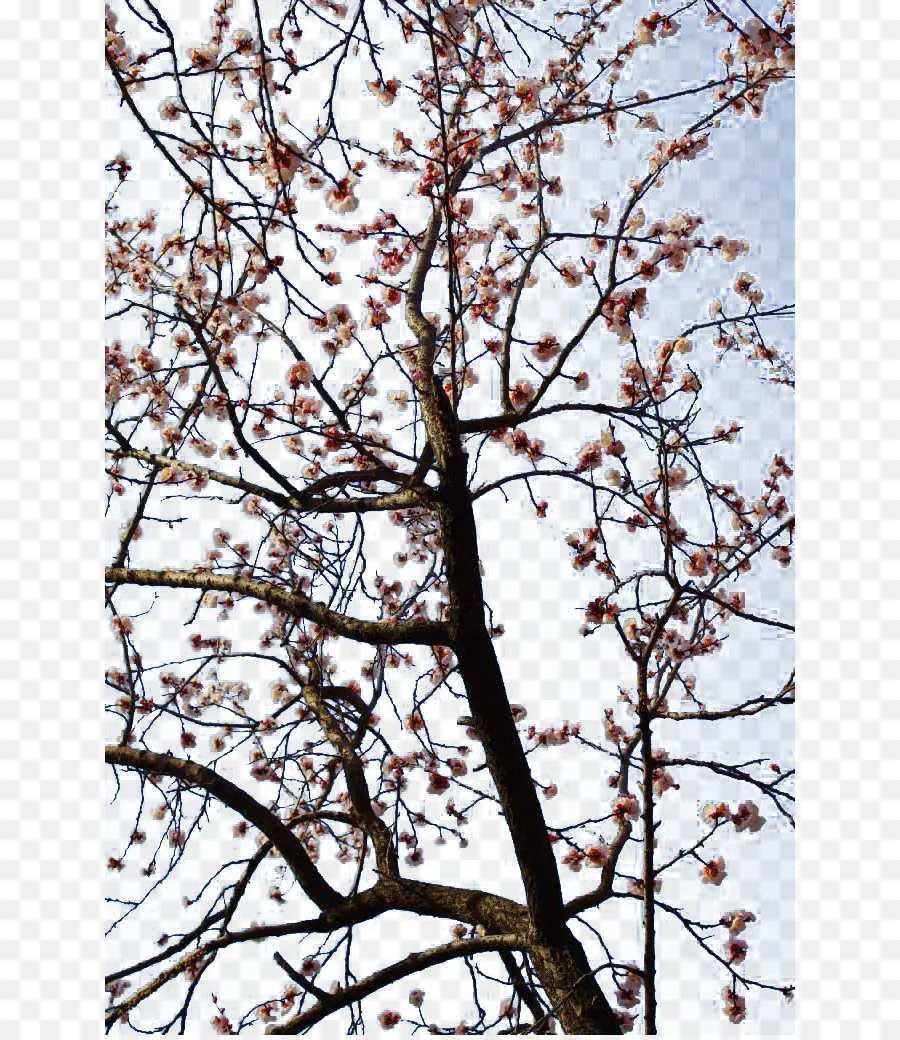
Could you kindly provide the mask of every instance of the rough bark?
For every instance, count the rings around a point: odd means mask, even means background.
[[[533,965],[543,985],[564,1032],[569,1035],[621,1035],[622,1031],[612,1008],[598,983],[580,943],[566,927],[553,941],[532,946],[530,951]]]

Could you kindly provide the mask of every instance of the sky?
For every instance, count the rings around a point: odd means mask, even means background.
[[[478,513],[487,598],[507,632],[497,645],[512,700],[528,707],[529,721],[539,728],[569,719],[596,726],[627,675],[609,639],[579,637],[579,609],[587,599],[585,578],[572,571],[564,538],[576,526],[577,502],[559,501],[540,524],[515,495],[508,504],[486,498]],[[715,140],[709,155],[668,178],[659,206],[703,211],[709,231],[748,238],[754,248],[733,267],[715,266],[673,280],[664,315],[655,312],[638,333],[663,339],[683,321],[701,316],[738,269],[752,271],[776,302],[791,302],[793,289],[793,107],[790,87],[772,93],[763,121],[744,121]],[[753,927],[747,973],[773,981],[792,981],[793,840],[760,805],[769,822],[759,835],[738,835],[720,844],[730,872],[722,889],[711,890],[685,875],[667,882],[662,896],[709,920],[728,909],[751,908],[760,920]],[[717,368],[708,356],[696,359],[703,370],[710,426],[724,419],[741,419],[747,425],[727,469],[730,478],[753,487],[773,451],[792,448],[793,406],[786,390],[762,385],[748,365],[736,357]],[[697,1032],[697,1002],[704,1006],[703,1033],[730,1035],[734,1029],[713,1006],[725,979],[665,921],[661,923],[660,1016],[666,1036]],[[614,194],[616,184],[635,175],[643,140],[607,151],[587,129],[573,135],[556,168],[567,184],[560,220]],[[721,659],[707,662],[703,678],[710,688],[722,684],[722,702],[771,690],[792,660],[789,641],[736,632]],[[712,748],[708,729],[682,727],[667,750],[701,752],[732,762],[763,755],[790,762],[794,736],[788,717],[771,714],[753,724],[737,723],[716,733]],[[545,809],[559,825],[592,814],[609,797],[604,775],[568,745],[533,757],[536,776],[558,783],[560,795]],[[496,890],[517,891],[518,883],[504,844],[490,828],[466,849],[427,858],[417,877],[477,884],[488,876]],[[180,189],[137,136],[129,116],[107,103],[109,140],[133,156],[140,203],[160,209],[160,223],[180,204]],[[234,977],[238,957],[225,957],[201,986],[227,995],[233,1019],[255,1000],[277,995],[284,981],[265,948]],[[181,912],[175,887],[170,897],[161,898],[149,922],[128,921],[114,932],[106,955],[109,970],[147,955],[160,927]],[[136,549],[135,560],[153,566],[173,551],[194,563],[207,548],[213,512],[192,507],[190,521]],[[694,48],[680,41],[640,53],[634,79],[653,92],[653,74],[665,49],[665,82],[689,79],[710,54],[707,40],[693,29]],[[386,964],[393,950],[403,953],[450,937],[444,922],[426,930],[392,918],[361,940],[362,950]],[[688,779],[669,809],[673,841],[685,841],[698,828],[697,807],[708,799],[735,799],[738,791],[724,784],[692,785]],[[220,850],[234,857],[230,813],[196,840],[178,870],[186,885],[202,882]],[[447,1002],[458,1001],[460,1018],[470,1015],[464,969],[456,965],[435,970],[419,981],[426,994],[448,1021]],[[790,1013],[781,998],[752,992],[745,1031],[767,1035],[791,1032]],[[162,599],[141,630],[143,651],[157,643],[162,660],[176,639],[184,640],[183,616]],[[793,603],[790,578],[769,569],[770,578],[746,583],[749,610],[752,598],[790,621]],[[603,917],[603,934],[621,961],[637,957],[639,936],[633,915]],[[538,302],[533,320],[563,322],[578,314],[575,294]],[[125,799],[109,813],[110,856],[129,819],[134,803]],[[254,911],[257,920],[290,920],[291,910],[262,899]],[[404,1007],[408,983],[375,998],[373,1007]],[[565,896],[583,891],[590,878],[562,870]],[[198,1021],[205,1022],[215,1011],[198,993]],[[779,341],[789,346],[791,330],[785,322]],[[645,5],[629,4],[625,9],[638,17]],[[110,545],[123,516],[116,516],[110,530]],[[129,882],[125,875],[110,879],[111,887]],[[558,434],[579,437],[578,428]]]

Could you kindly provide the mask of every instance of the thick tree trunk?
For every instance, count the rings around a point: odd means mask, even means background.
[[[532,949],[533,964],[565,1033],[575,1035],[621,1035],[619,1024],[592,971],[582,946],[566,925],[558,870],[540,802],[510,709],[502,673],[486,623],[474,513],[466,479],[466,457],[456,436],[450,436],[447,400],[437,387],[437,411],[443,414],[439,432],[444,435],[435,450],[443,469],[438,511],[452,612],[448,621],[459,668],[469,700],[470,712],[481,739],[485,756],[511,836],[524,887],[536,945]]]
[[[570,1035],[621,1035],[622,1031],[612,1008],[598,983],[581,945],[566,927],[557,939],[532,947],[531,956],[533,964],[565,1034]]]
[[[486,760],[512,840],[534,928],[537,934],[554,934],[563,923],[563,902],[558,870],[539,799],[511,712],[501,668],[486,624],[474,515],[465,478],[465,454],[459,452],[457,473],[446,474],[442,484],[443,500],[438,508],[451,607],[449,627],[460,674],[465,685],[471,716],[482,743]]]
[[[467,477],[467,461],[453,407],[434,369],[437,347],[434,327],[422,314],[422,295],[440,232],[442,211],[435,207],[407,290],[406,319],[418,342],[419,397],[429,442],[440,474],[440,492],[436,503],[449,593],[450,616],[448,621],[451,643],[468,696],[470,712],[482,742],[486,760],[509,829],[523,883],[535,946],[533,953],[535,967],[566,1033],[577,1035],[620,1035],[621,1029],[589,966],[584,950],[566,926],[559,875],[542,810],[510,708],[503,677],[486,622],[474,512]],[[469,167],[458,169],[448,190],[455,191]]]

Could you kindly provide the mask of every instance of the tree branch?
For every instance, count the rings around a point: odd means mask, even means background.
[[[106,764],[135,769],[147,774],[160,774],[177,778],[190,785],[203,788],[260,830],[279,851],[305,893],[320,910],[334,907],[343,902],[345,897],[329,885],[312,862],[301,840],[276,816],[239,787],[209,768],[198,763],[130,747],[107,745],[105,751]]]
[[[443,623],[422,619],[383,621],[365,621],[336,612],[319,602],[271,583],[202,571],[160,570],[133,570],[122,568],[106,568],[105,579],[108,584],[211,590],[234,593],[268,603],[292,617],[308,620],[323,626],[335,634],[355,641],[375,645],[410,643],[429,646],[449,644],[449,632]]]
[[[459,940],[412,954],[330,997],[327,1002],[322,1002],[280,1024],[271,1026],[266,1030],[267,1034],[296,1035],[321,1021],[333,1012],[354,1003],[394,982],[433,966],[457,958],[490,951],[516,949],[525,945],[519,935],[493,935],[467,940]]]

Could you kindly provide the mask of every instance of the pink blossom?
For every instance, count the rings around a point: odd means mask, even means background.
[[[643,985],[643,979],[639,973],[636,965],[628,965],[632,970],[628,971],[623,981],[618,982],[617,995],[617,1002],[620,1007],[631,1008],[638,1004],[640,991]]]
[[[131,989],[131,983],[126,979],[118,979],[113,982],[106,983],[106,991],[109,995],[109,999],[112,1000],[122,995],[126,989]]]
[[[727,803],[722,802],[716,803],[709,802],[701,811],[701,819],[704,823],[711,824],[719,820],[728,819],[730,815],[730,811]]]
[[[615,1011],[614,1009],[613,1013],[621,1029],[622,1033],[629,1033],[633,1031],[635,1020],[635,1016],[630,1015],[624,1011]]]
[[[181,115],[183,115],[185,111],[178,99],[172,98],[167,98],[161,104],[159,108],[160,117],[165,120],[172,121],[179,119]]]
[[[629,882],[629,890],[630,894],[638,898],[643,899],[645,892],[645,884],[643,879],[634,879]],[[658,894],[661,891],[662,879],[656,878],[653,883],[653,891]]]
[[[723,1011],[733,1024],[741,1023],[746,1016],[746,1003],[745,998],[737,995],[729,986],[722,990],[723,1002]]]
[[[633,794],[627,793],[618,797],[615,802],[613,809],[613,817],[619,822],[626,820],[636,821],[639,817],[640,813],[640,807],[637,799]]]
[[[696,577],[701,577],[707,575],[709,568],[709,559],[706,550],[701,549],[691,554],[685,571],[690,575]]]
[[[614,743],[621,743],[626,737],[625,730],[615,722],[612,709],[605,709],[604,729],[607,739]]]
[[[130,635],[133,631],[133,624],[130,618],[119,616],[117,615],[112,618],[111,625],[114,632],[120,635]]]
[[[717,856],[705,864],[701,871],[701,882],[705,884],[712,884],[719,887],[726,876],[725,863],[722,856]]]
[[[300,149],[295,145],[290,145],[282,139],[277,143],[270,139],[266,142],[265,158],[261,168],[267,186],[274,190],[281,186],[289,184],[298,170],[301,162],[299,153]]]
[[[601,597],[588,604],[586,611],[586,616],[589,622],[596,624],[613,624],[616,620],[621,611],[620,607],[614,603],[610,603]]]
[[[634,993],[620,989],[617,992],[617,1001],[621,1007],[628,1008],[634,1008],[639,1002],[639,997]]]
[[[601,432],[600,443],[604,450],[610,454],[617,457],[622,456],[625,452],[625,448],[624,444],[616,439],[612,427],[609,427]]]
[[[759,831],[766,822],[766,818],[760,816],[758,808],[754,802],[750,801],[739,803],[736,813],[731,816],[732,821],[735,825],[735,829],[739,832],[747,830],[753,833]]]
[[[289,386],[293,389],[298,389],[301,385],[305,387],[309,387],[311,383],[312,373],[312,369],[308,362],[304,361],[299,361],[290,367],[286,374],[286,380]]]
[[[544,88],[545,84],[539,79],[534,79],[524,78],[519,80],[515,88],[515,96],[520,99],[521,105],[520,111],[526,114],[534,112],[538,108],[540,91]]]
[[[656,46],[656,41],[655,32],[656,24],[652,22],[647,18],[641,18],[635,27],[634,36],[635,43],[639,45],[643,45]]]
[[[777,546],[773,552],[773,557],[781,566],[786,568],[790,565],[792,557],[791,548],[788,546]]]
[[[658,769],[653,771],[653,790],[658,798],[668,789],[678,789],[679,787],[674,778],[669,772],[663,769]]]
[[[733,239],[727,239],[722,236],[715,236],[712,240],[711,244],[714,248],[718,248],[722,257],[728,262],[733,262],[738,256],[748,252],[749,248],[748,243],[741,240]],[[721,310],[721,303],[718,309]]]
[[[573,288],[582,284],[584,274],[580,273],[572,262],[566,262],[560,265],[559,272],[561,276],[568,286]]]
[[[348,176],[340,181],[326,192],[326,205],[330,211],[341,214],[355,211],[358,207],[358,200],[351,189],[355,179]]]
[[[450,779],[436,772],[430,773],[430,781],[426,791],[431,794],[441,794],[448,790],[450,786]]]
[[[367,87],[373,93],[380,103],[386,106],[392,105],[396,99],[397,93],[400,83],[397,79],[390,79],[383,83],[376,81],[367,81]]]
[[[605,842],[600,843],[591,845],[586,848],[585,853],[588,867],[595,868],[601,868],[609,861],[609,849]]]
[[[741,933],[745,928],[747,923],[751,923],[756,921],[756,916],[751,912],[742,910],[735,912],[729,913],[725,915],[720,919],[719,923],[728,927],[731,934],[736,935]]]
[[[535,392],[533,384],[526,380],[519,380],[510,390],[510,399],[514,408],[520,409],[530,401],[533,397]]]
[[[667,485],[670,490],[679,490],[685,487],[687,483],[687,472],[684,466],[676,465],[668,468],[666,475],[666,481]],[[662,473],[658,470],[656,475],[658,479],[661,479]]]
[[[745,272],[740,272],[736,278],[734,284],[735,293],[749,298],[751,288],[757,279]]]
[[[189,57],[193,65],[197,68],[203,70],[208,70],[214,67],[218,61],[218,44],[212,43],[201,47],[189,49]]]
[[[580,872],[582,868],[582,862],[585,857],[583,853],[577,849],[569,849],[562,857],[562,864],[569,867],[573,872]]]
[[[603,445],[598,441],[593,441],[584,446],[581,450],[579,454],[576,472],[581,472],[593,470],[599,466],[603,458]]]
[[[550,360],[560,353],[560,345],[556,336],[550,333],[546,333],[540,338],[531,353],[538,361],[545,362]]]

